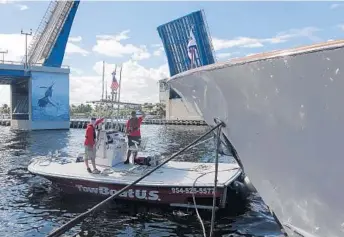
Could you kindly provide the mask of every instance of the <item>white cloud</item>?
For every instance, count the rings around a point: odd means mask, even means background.
[[[219,53],[215,55],[217,56],[217,58],[221,59],[230,57],[232,54],[233,53]]]
[[[156,49],[154,50],[153,54],[155,56],[161,56],[164,51],[164,48],[162,44],[152,44],[151,47]]]
[[[333,3],[335,4],[331,4],[330,7],[330,9],[336,9],[343,6],[343,4]]]
[[[20,1],[10,0],[0,0],[0,4],[14,4],[15,2],[19,2]],[[29,9],[28,8],[28,6],[27,5],[19,4],[15,4],[16,8],[17,6],[21,11]]]
[[[304,37],[308,38],[315,41],[320,39],[313,34],[320,29],[313,27],[306,27],[301,29],[291,29],[287,31],[278,33],[275,37],[271,38],[257,38],[241,37],[237,37],[233,39],[229,40],[214,38],[212,40],[214,47],[215,51],[223,49],[236,47],[249,48],[254,48],[263,47],[265,43],[273,44],[282,43],[293,38]]]
[[[78,37],[69,37],[68,40],[70,42],[81,42],[82,38],[81,36],[76,36]]]
[[[15,2],[12,0],[0,0],[0,4],[7,4]]]
[[[160,43],[156,44],[151,44],[151,47],[156,48],[158,48],[164,46]]]
[[[5,61],[13,61],[20,62],[24,56],[25,54],[25,36],[20,34],[0,34],[0,40],[1,50],[8,50],[8,54],[5,55]],[[67,42],[66,50],[66,54],[80,54],[84,56],[88,55],[88,52],[77,45],[73,43],[69,42]],[[28,40],[29,44],[32,38],[32,36],[28,36]]]
[[[157,81],[168,76],[168,68],[166,63],[158,68],[146,68],[136,62],[137,61],[130,60],[123,64],[121,88],[121,101],[141,103],[148,102],[158,102],[159,91]],[[98,100],[101,98],[102,88],[102,69],[103,67],[102,62],[96,62],[93,68],[97,75],[97,76],[71,76],[70,82],[71,88],[70,90],[71,102],[76,104],[92,100]],[[115,68],[115,64],[109,64],[105,63],[105,80],[108,91],[108,95],[110,95],[111,73]],[[119,81],[119,66],[118,64],[117,73],[117,78]],[[105,95],[105,88],[104,93]]]
[[[71,75],[81,75],[85,72],[81,69],[72,67],[71,69],[70,67]]]
[[[82,56],[86,56],[90,53],[88,51],[73,43],[67,42],[66,50],[66,54],[81,54]]]
[[[339,29],[344,31],[344,24],[340,24],[336,26],[339,28]]]
[[[144,45],[139,46],[139,47],[132,44],[122,44],[121,41],[128,39],[129,39],[128,32],[129,34],[130,30],[125,30],[116,35],[100,35],[96,36],[97,40],[97,42],[95,46],[94,46],[92,50],[97,53],[112,57],[122,57],[126,55],[130,55],[134,60],[140,60],[150,58],[151,55],[148,51],[146,46]]]
[[[28,9],[28,6],[26,5],[20,4],[16,4],[17,8],[18,6],[20,10],[23,11]]]

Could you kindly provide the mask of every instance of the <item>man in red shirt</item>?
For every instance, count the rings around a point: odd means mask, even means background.
[[[95,127],[96,119],[94,118],[92,118],[90,123],[87,125],[85,139],[84,145],[85,147],[85,162],[87,169],[88,172],[93,173],[97,174],[101,172],[96,168],[95,162],[96,152],[96,134]],[[93,172],[91,170],[89,167],[88,160],[91,159],[92,165],[94,169]]]
[[[136,113],[136,111],[132,111],[131,116],[131,118],[127,121],[126,126],[126,132],[128,136],[128,148],[135,145],[134,141],[138,143],[137,145],[139,146],[141,142],[141,137],[140,128],[143,118],[144,120],[145,114],[143,113],[141,117],[137,118]],[[131,151],[129,148],[127,154],[127,159],[124,163],[124,164],[128,164],[129,163],[129,159],[131,155]],[[134,152],[134,161],[136,157],[137,156],[137,152]]]

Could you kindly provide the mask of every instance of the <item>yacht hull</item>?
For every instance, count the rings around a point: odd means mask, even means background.
[[[343,141],[344,131],[344,77],[343,61],[344,57],[344,42],[338,41],[325,44],[255,56],[199,68],[177,75],[169,80],[170,85],[180,94],[187,105],[192,106],[200,113],[209,125],[214,125],[214,117],[222,120],[226,125],[223,131],[238,153],[248,176],[264,200],[275,213],[278,219],[283,223],[289,223],[317,236],[339,237],[344,235],[344,191],[343,187],[344,175]]]

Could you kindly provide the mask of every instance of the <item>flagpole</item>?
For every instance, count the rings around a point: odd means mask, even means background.
[[[112,103],[114,100],[114,89],[111,88],[112,92]],[[114,72],[116,76],[117,66],[117,64],[115,67],[115,71]],[[112,80],[113,80],[113,79],[112,78]]]
[[[105,67],[105,63],[103,60],[103,65],[102,80],[102,101],[104,98],[104,75]]]
[[[112,100],[111,98],[112,102],[114,102],[114,88],[113,90],[112,85],[111,87]],[[114,129],[113,116],[115,116],[111,113],[112,114],[111,119],[112,129]],[[115,75],[113,75],[111,76],[114,77],[116,74],[117,68],[117,65],[115,65],[115,69],[114,73]],[[114,104],[112,103],[111,102],[112,106],[112,111],[114,111]],[[113,81],[113,77],[112,80],[111,84],[111,86]]]

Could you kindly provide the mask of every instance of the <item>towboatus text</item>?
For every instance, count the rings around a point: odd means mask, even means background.
[[[118,196],[120,197],[136,199],[147,200],[160,201],[159,192],[160,191],[153,191],[155,190],[150,191],[138,189],[132,190],[134,189],[129,189]],[[76,186],[80,192],[85,192],[94,194],[107,195],[111,195],[115,194],[118,190],[112,189],[107,188],[109,187],[89,187],[81,185],[76,185]]]

